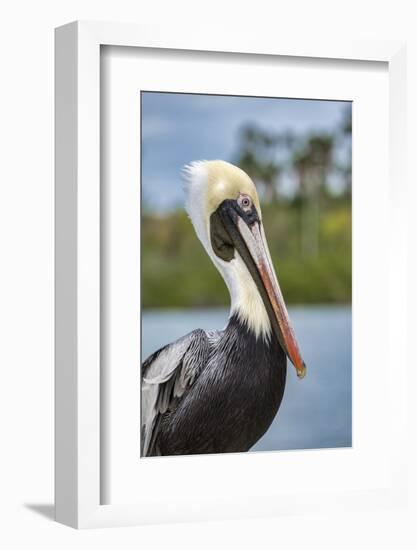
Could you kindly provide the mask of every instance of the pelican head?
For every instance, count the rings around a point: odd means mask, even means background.
[[[268,342],[273,332],[287,356],[295,367],[299,378],[304,377],[306,369],[299,350],[271,259],[263,227],[259,200],[254,183],[246,173],[237,167],[227,162],[217,160],[195,162],[185,167],[184,172],[186,199],[186,208],[197,235],[213,262],[223,277],[231,295],[231,315],[235,314],[256,336]]]

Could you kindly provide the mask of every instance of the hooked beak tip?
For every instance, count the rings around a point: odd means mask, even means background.
[[[300,380],[304,378],[306,375],[306,366],[304,362],[303,363],[301,369],[297,369],[297,375]]]

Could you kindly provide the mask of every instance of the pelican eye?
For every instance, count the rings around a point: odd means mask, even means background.
[[[241,208],[246,211],[250,210],[252,207],[252,202],[249,196],[247,195],[241,195],[238,200],[238,203]]]

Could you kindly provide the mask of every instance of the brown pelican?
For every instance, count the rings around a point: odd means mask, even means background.
[[[153,353],[142,365],[142,456],[175,455],[248,451],[268,429],[280,406],[285,386],[287,357],[295,367],[299,378],[304,377],[306,369],[298,347],[272,263],[265,236],[258,196],[253,181],[240,169],[223,161],[202,161],[193,163],[185,168],[186,209],[199,239],[227,285],[232,300],[228,325],[221,331],[206,331],[198,329]]]

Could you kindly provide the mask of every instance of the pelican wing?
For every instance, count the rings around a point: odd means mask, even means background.
[[[206,365],[210,351],[210,336],[203,330],[197,329],[176,341],[160,349],[142,363],[142,404],[141,408],[142,414],[141,422],[142,440],[142,456],[151,456],[157,454],[156,443],[161,419],[164,414],[175,409],[183,395],[192,385]]]

